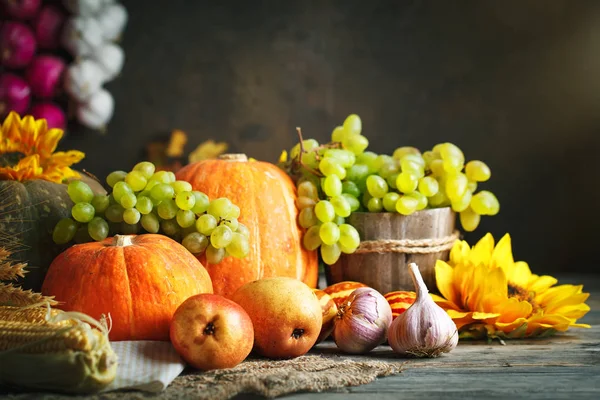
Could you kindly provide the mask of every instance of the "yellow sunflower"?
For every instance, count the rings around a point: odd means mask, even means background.
[[[565,331],[570,327],[590,328],[588,324],[577,324],[577,320],[585,315],[591,308],[584,303],[590,294],[582,292],[583,285],[564,285],[554,286],[558,280],[548,275],[540,276],[533,274],[526,262],[514,261],[510,237],[507,233],[495,246],[493,237],[489,233],[471,248],[465,241],[457,241],[451,251],[449,262],[437,261],[435,269],[437,285],[442,296],[432,295],[437,304],[446,310],[453,320],[464,338],[514,338],[548,336],[558,331]]]
[[[49,129],[45,119],[35,119],[31,116],[20,117],[17,113],[12,112],[7,116],[0,129],[0,179],[22,181],[26,180],[39,179],[60,183],[69,178],[76,178],[80,175],[69,167],[85,157],[83,152],[73,150],[65,152],[55,152],[57,146],[64,133],[61,129]]]

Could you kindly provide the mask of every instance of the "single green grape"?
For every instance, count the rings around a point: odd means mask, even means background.
[[[67,192],[71,200],[75,203],[90,203],[94,196],[92,189],[85,182],[78,180],[74,180],[69,183],[67,187]]]
[[[322,182],[322,188],[324,193],[329,197],[338,196],[342,193],[342,182],[337,175],[329,175],[324,178]]]
[[[400,147],[395,149],[392,155],[393,158],[399,161],[406,155],[410,154],[419,155],[421,154],[419,150],[417,148],[410,146],[403,146],[405,147]]]
[[[429,150],[431,151],[425,151],[422,155],[423,159],[425,163],[425,169],[430,169],[430,166],[432,161],[437,159],[441,159],[441,157],[439,153]]]
[[[190,210],[185,210],[181,209],[177,211],[176,216],[176,220],[180,227],[185,228],[189,227],[195,224],[196,222],[196,217],[194,213]]]
[[[351,114],[344,119],[343,127],[344,131],[345,131],[350,135],[358,135],[361,133],[362,129],[362,122],[359,116],[355,114]]]
[[[237,205],[232,203],[230,211],[226,216],[225,218],[230,219],[236,219],[240,217],[241,211],[240,207]]]
[[[367,178],[369,174],[369,167],[364,164],[357,163],[350,167],[347,171],[347,180],[355,182],[355,183]]]
[[[297,193],[298,197],[305,197],[310,198],[314,200],[318,200],[318,189],[316,185],[312,182],[310,181],[304,181],[300,183],[299,182],[297,189]]]
[[[123,221],[123,216],[124,208],[119,204],[111,204],[105,211],[104,215],[107,220],[114,223],[119,223]]]
[[[352,181],[344,181],[342,184],[342,193],[350,194],[351,195],[355,197],[359,197],[360,195],[360,191],[356,183]]]
[[[360,203],[358,199],[354,196],[350,194],[346,193],[343,193],[342,196],[348,203],[350,207],[350,211],[352,212],[357,211],[360,207]],[[335,212],[335,207],[334,210]]]
[[[413,197],[407,196],[401,196],[398,200],[396,204],[396,211],[403,215],[408,215],[413,214],[416,210],[418,206],[418,200]]]
[[[166,235],[171,237],[175,236],[179,233],[181,229],[175,219],[175,218],[168,220],[164,220],[160,222],[160,228],[162,232]]]
[[[210,203],[207,210],[207,213],[217,218],[223,218],[227,216],[231,211],[232,203],[228,198],[223,197],[212,200]]]
[[[344,128],[343,126],[336,126],[332,132],[331,137],[331,141],[341,143],[348,134]]]
[[[307,230],[303,237],[303,245],[307,250],[312,251],[317,249],[322,243],[320,236],[320,225],[314,225]]]
[[[488,191],[481,191],[474,195],[473,194],[470,204],[470,208],[476,213],[482,215],[496,215],[499,211],[499,203],[496,197],[492,192]]]
[[[150,213],[148,214],[142,215],[141,220],[141,224],[143,228],[143,229],[150,233],[158,233],[160,228],[160,225],[158,217],[154,214]]]
[[[135,208],[142,214],[148,214],[152,211],[153,207],[153,203],[152,203],[151,199],[145,196],[138,196],[136,201]]]
[[[385,179],[377,175],[369,175],[366,181],[367,189],[370,195],[375,198],[381,198],[388,192],[389,188]]]
[[[393,162],[385,163],[378,169],[377,174],[381,177],[385,179],[386,179],[392,175],[395,174],[399,173],[399,167],[395,161],[391,161]]]
[[[348,217],[352,212],[350,203],[346,199],[346,197],[341,195],[330,198],[330,202],[333,207],[335,214],[344,218]]]
[[[315,214],[314,209],[313,207],[308,207],[301,210],[298,216],[298,221],[301,227],[307,229],[314,225],[318,224],[320,222],[319,221]]]
[[[77,222],[71,218],[63,218],[58,221],[54,228],[52,237],[55,244],[65,244],[73,240],[79,226]]]
[[[439,189],[438,183],[436,179],[430,176],[426,176],[419,179],[418,188],[419,192],[420,192],[427,197],[431,197],[437,193]]]
[[[227,245],[226,250],[227,254],[229,254],[234,257],[239,258],[243,258],[247,256],[250,251],[250,247],[248,237],[236,232],[233,232],[231,242]]]
[[[136,224],[140,221],[141,216],[140,212],[137,209],[133,208],[126,208],[123,213],[123,221],[128,224]]]
[[[157,211],[159,217],[165,220],[169,220],[175,218],[178,210],[178,208],[174,200],[170,199],[165,199],[156,207]]]
[[[236,232],[239,226],[239,222],[237,218],[230,218],[223,220],[222,223],[227,226],[234,232]]]
[[[114,185],[112,194],[117,202],[120,202],[122,196],[126,194],[127,193],[133,193],[133,191],[129,185],[127,183],[123,181],[119,181]]]
[[[199,191],[193,191],[192,194],[193,194],[195,199],[194,204],[192,208],[192,212],[196,214],[201,214],[205,212],[206,212],[210,203],[209,197],[204,193]]]
[[[324,157],[319,163],[319,169],[325,176],[336,175],[340,179],[344,179],[346,176],[346,171],[344,167],[340,164],[338,160],[330,157]]]
[[[155,165],[152,163],[147,161],[143,161],[138,163],[133,167],[133,171],[137,171],[141,172],[144,177],[148,180],[151,178],[155,171]]]
[[[360,237],[358,231],[351,225],[347,224],[343,224],[339,226],[340,235],[339,240],[340,244],[349,249],[352,248],[356,249],[360,244]]]
[[[334,243],[333,245],[329,245],[323,244],[321,247],[321,255],[323,260],[326,264],[331,265],[335,263],[339,258],[341,254],[341,249],[339,243]]]
[[[396,185],[399,191],[403,193],[410,193],[416,190],[419,182],[419,177],[415,174],[411,172],[401,172],[398,176],[396,180]]]
[[[400,161],[400,166],[402,171],[412,172],[418,175],[422,175],[426,165],[425,161],[420,154],[406,154]]]
[[[74,204],[71,210],[71,214],[73,218],[78,222],[82,223],[86,223],[92,220],[95,215],[95,211],[93,206],[89,203],[83,202]]]
[[[447,196],[450,200],[458,199],[462,198],[467,190],[468,184],[468,180],[465,174],[461,173],[453,173],[446,177],[445,191]]]
[[[125,182],[129,185],[134,192],[138,192],[144,190],[147,184],[147,179],[141,171],[135,171],[135,170],[128,173],[125,178]]]
[[[212,246],[218,249],[226,247],[231,242],[233,233],[231,229],[227,226],[222,224],[215,228],[212,232],[210,236],[210,242]]]
[[[162,170],[160,171],[156,171],[149,180],[154,180],[159,182],[161,183],[165,183],[167,184],[171,182],[170,177],[167,171]]]
[[[478,183],[473,181],[469,181],[467,186],[467,190],[468,190],[472,193],[473,193],[477,190],[478,184]]]
[[[250,232],[247,226],[241,223],[238,223],[237,232],[247,237],[251,236],[250,235]]]
[[[383,209],[382,199],[380,198],[371,197],[368,201],[367,204],[367,208],[369,212],[381,212]]]
[[[196,229],[201,233],[206,236],[210,236],[213,230],[217,227],[218,221],[213,215],[209,214],[200,215],[196,221]]]
[[[467,190],[463,195],[463,196],[459,198],[451,199],[451,207],[453,211],[457,212],[461,212],[469,208],[472,198],[472,194],[471,192]]]
[[[388,212],[396,212],[396,204],[400,196],[398,193],[394,192],[387,192],[382,199],[382,204],[384,209]]]
[[[225,248],[216,248],[210,244],[206,247],[205,253],[206,261],[211,264],[217,264],[221,262],[224,258],[226,256],[226,252]]]
[[[365,165],[368,169],[368,174],[372,174],[376,173],[379,167],[377,162],[378,156],[375,152],[370,151],[366,151],[356,156],[356,164]]]
[[[133,193],[126,193],[121,196],[120,200],[120,204],[125,208],[134,208],[137,202],[137,198],[135,194]]]
[[[428,198],[428,201],[432,208],[433,207],[442,207],[448,205],[450,205],[450,201],[446,195],[445,191],[441,190],[439,190],[436,194]]]
[[[405,195],[416,199],[418,203],[417,204],[416,211],[419,211],[424,209],[427,207],[428,203],[427,197],[421,193],[417,191],[415,191]]]
[[[364,136],[360,135],[352,135],[347,137],[346,137],[342,144],[344,148],[350,151],[356,155],[363,153],[367,147],[368,147],[369,143],[368,139]]]
[[[306,208],[312,208],[316,205],[316,201],[315,199],[303,196],[300,196],[296,198],[296,205],[299,210],[302,210]]]
[[[167,183],[159,183],[154,186],[150,191],[150,195],[153,200],[161,201],[173,198],[174,194],[174,189]],[[163,172],[162,170],[158,172]]]
[[[355,154],[347,150],[341,149],[327,149],[324,154],[324,157],[328,157],[336,159],[344,168],[350,168],[356,162],[356,158]]]
[[[92,200],[91,203],[95,210],[96,215],[97,214],[102,213],[107,209],[110,204],[110,200],[109,196],[102,194],[98,194],[100,195],[95,195]]]
[[[491,173],[490,169],[484,162],[476,160],[468,162],[465,167],[465,172],[467,177],[470,181],[479,182],[483,182],[487,181],[491,177]]]
[[[396,184],[398,177],[401,174],[397,173],[393,173],[386,178],[386,182],[387,182],[390,188],[394,189],[398,189]]]
[[[108,222],[103,219],[104,218],[98,217],[94,217],[87,225],[88,233],[91,238],[96,241],[100,241],[104,240],[108,236],[109,230]]]
[[[145,196],[150,197],[150,192],[153,187],[161,183],[164,183],[154,179],[150,179],[147,184],[143,192]]]
[[[115,188],[114,187],[117,182],[124,181],[125,178],[127,174],[127,172],[120,170],[116,171],[114,171],[108,174],[106,178],[106,182],[111,188]]]
[[[471,232],[475,230],[479,224],[481,218],[479,214],[475,212],[470,208],[468,208],[460,213],[459,216],[461,224],[464,230],[468,232]]]
[[[176,194],[175,200],[177,207],[178,207],[182,210],[191,210],[195,204],[195,198],[194,194],[190,191],[180,191],[180,192]]]
[[[324,244],[331,245],[335,243],[339,240],[340,235],[340,231],[338,225],[333,222],[325,222],[320,226],[319,235],[321,239]]]
[[[314,210],[316,217],[322,222],[328,222],[332,221],[335,216],[335,211],[333,206],[330,201],[325,200],[321,200],[315,205]]]
[[[439,159],[436,159],[432,160],[429,166],[433,176],[436,177],[442,176],[446,174],[446,172],[444,168],[444,164],[443,160]]]
[[[181,180],[176,180],[170,184],[173,188],[176,195],[181,192],[192,192],[193,190],[192,186],[189,182]]]
[[[208,245],[209,245],[209,241],[207,237],[198,232],[193,232],[188,234],[184,237],[182,241],[182,245],[189,251],[194,254],[199,254],[205,251]]]

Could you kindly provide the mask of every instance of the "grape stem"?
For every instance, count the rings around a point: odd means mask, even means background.
[[[322,177],[323,175],[321,172],[314,169],[310,167],[305,165],[302,161],[302,155],[309,152],[304,149],[302,132],[300,127],[296,128],[299,137],[300,143],[299,141],[300,149],[300,154],[298,157],[298,161],[301,166],[313,174],[317,176]]]

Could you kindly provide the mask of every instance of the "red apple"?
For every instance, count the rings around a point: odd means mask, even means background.
[[[254,331],[251,319],[244,309],[238,304],[219,295],[211,294],[198,294],[187,299],[179,306],[173,316],[170,328],[170,339],[176,350],[186,362],[195,368],[202,370],[208,370],[234,367],[245,359],[253,349]]]

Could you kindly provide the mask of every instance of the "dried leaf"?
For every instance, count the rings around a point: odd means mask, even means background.
[[[228,144],[224,142],[216,142],[213,140],[207,140],[199,145],[195,150],[190,153],[188,159],[189,163],[197,162],[203,160],[216,158],[220,155],[224,153],[228,148]]]
[[[182,156],[184,147],[187,142],[187,135],[183,131],[179,130],[173,130],[166,150],[166,155],[169,157],[177,158]]]

